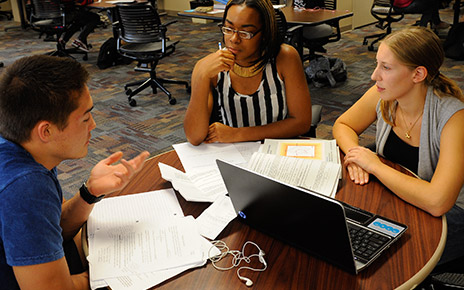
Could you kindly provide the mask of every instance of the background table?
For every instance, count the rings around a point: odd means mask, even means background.
[[[407,225],[409,229],[398,241],[370,266],[357,275],[350,274],[253,229],[237,220],[233,220],[217,238],[226,242],[230,249],[241,249],[245,241],[252,241],[258,244],[265,253],[268,269],[263,272],[240,271],[241,275],[250,278],[254,283],[254,289],[391,289],[396,288],[411,289],[426,277],[437,263],[443,250],[446,236],[446,222],[444,218],[436,218],[398,198],[374,178],[365,186],[356,185],[346,177],[346,168],[342,178],[336,198],[353,205],[398,221]],[[159,285],[155,289],[247,289],[244,283],[238,279],[235,269],[224,272],[216,270],[209,261],[206,266],[189,270]],[[175,151],[171,151],[149,159],[144,167],[120,194],[130,194],[167,188],[171,188],[171,184],[160,177],[158,162],[162,162],[182,170],[183,168]],[[211,204],[208,203],[194,203],[185,201],[180,195],[176,193],[185,215],[197,216]],[[302,229],[301,234],[311,238],[311,233]],[[400,170],[407,171],[387,161],[386,163]],[[255,267],[261,267],[258,261]]]
[[[294,9],[288,6],[281,9],[285,16],[287,23],[292,24],[298,24],[307,26],[311,26],[320,24],[328,22],[334,20],[341,19],[353,16],[353,12],[348,11],[330,10],[323,9],[315,10],[304,10]],[[221,21],[223,17],[223,13],[214,13],[214,14],[195,12],[187,12],[178,12],[178,15],[188,17]]]

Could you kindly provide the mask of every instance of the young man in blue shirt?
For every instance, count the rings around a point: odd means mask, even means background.
[[[6,68],[0,79],[0,279],[0,289],[89,289],[89,279],[80,242],[80,229],[88,217],[95,203],[104,197],[110,196],[125,186],[136,172],[140,170],[149,154],[145,151],[130,161],[122,159],[122,152],[118,152],[99,162],[91,171],[88,179],[73,198],[65,201],[57,177],[56,166],[63,160],[81,158],[87,154],[91,132],[96,126],[91,113],[93,103],[87,86],[88,74],[84,67],[73,59],[37,55],[23,58]]]

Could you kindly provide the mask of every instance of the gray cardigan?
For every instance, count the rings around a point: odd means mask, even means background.
[[[423,118],[422,119],[419,152],[418,176],[425,180],[430,181],[436,168],[438,161],[440,150],[440,140],[442,129],[453,114],[460,110],[464,110],[464,103],[455,98],[449,97],[440,98],[434,94],[432,87],[429,87],[426,96]],[[382,156],[384,147],[392,127],[383,120],[380,110],[380,100],[377,106],[377,126],[376,135],[377,153]],[[461,190],[456,204],[464,209],[464,185]]]

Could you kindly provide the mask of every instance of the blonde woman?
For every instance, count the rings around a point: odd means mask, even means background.
[[[445,251],[440,262],[444,262],[464,254],[464,195],[463,191],[464,177],[464,107],[462,91],[457,85],[439,71],[444,59],[444,53],[439,39],[430,29],[415,27],[393,33],[383,40],[377,52],[377,65],[371,77],[376,83],[353,106],[337,119],[334,125],[333,133],[340,147],[346,153],[344,162],[347,166],[350,178],[356,183],[361,185],[367,183],[371,174],[378,178],[381,182],[402,199],[436,216],[447,215],[449,233]],[[377,154],[358,145],[358,136],[371,124],[377,120],[376,142]],[[417,174],[420,179],[406,175],[382,163],[378,155],[400,164]]]

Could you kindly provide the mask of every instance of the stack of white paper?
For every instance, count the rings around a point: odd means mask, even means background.
[[[211,206],[196,219],[200,234],[210,239],[215,239],[219,234],[236,215],[232,204],[229,198],[225,196],[227,190],[216,164],[216,159],[221,159],[230,163],[240,165],[290,184],[307,188],[311,190],[331,196],[335,196],[341,169],[338,150],[335,140],[303,140],[299,139],[289,140],[266,139],[263,145],[258,142],[248,142],[229,144],[214,143],[194,146],[189,143],[185,143],[173,145],[186,172],[181,171],[163,163],[158,163],[163,178],[171,182],[173,186],[187,201],[204,202],[214,202]],[[279,155],[299,158],[282,159]],[[276,170],[274,165],[279,163],[280,169]],[[266,154],[255,154],[258,150]]]
[[[186,143],[176,144],[173,146],[185,170],[185,173],[165,164],[159,163],[161,174],[163,178],[171,182],[173,186],[187,201],[206,202],[212,202],[228,193],[216,163],[216,159],[220,159],[235,164],[245,165],[249,160],[254,152],[258,151],[260,146],[260,142],[247,142],[231,144],[223,144],[219,143],[209,144],[204,143],[198,146],[194,146],[187,142]]]
[[[308,189],[327,196],[334,197],[337,191],[339,176],[340,164],[316,160],[295,158],[257,152],[253,156],[249,163],[248,168],[254,171],[286,183]]]
[[[230,200],[226,195],[227,191],[225,185],[216,163],[216,159],[221,159],[236,164],[246,165],[253,153],[258,151],[260,146],[260,142],[242,142],[244,143],[226,144],[217,143],[213,144],[208,144],[204,143],[198,146],[194,146],[189,143],[185,143],[173,145],[186,172],[185,173],[177,169],[163,163],[159,163],[160,172],[163,178],[171,182],[173,187],[188,201],[201,202],[212,202],[213,204],[204,211],[197,219],[197,223],[200,233],[205,237],[211,239],[215,239],[219,234],[228,224],[232,220],[237,216]]]
[[[113,290],[122,289],[146,289],[158,284],[190,268],[206,264],[208,252],[213,248],[212,255],[220,252],[209,242],[200,235],[193,217],[185,217],[175,195],[172,190],[161,190],[152,192],[108,198],[96,204],[88,220],[88,231],[90,278],[92,290],[104,286],[110,286]]]
[[[341,169],[340,152],[335,139],[330,140],[320,139],[266,139],[258,152],[296,158],[312,160],[316,160],[335,163],[339,164],[339,179],[342,179]]]

